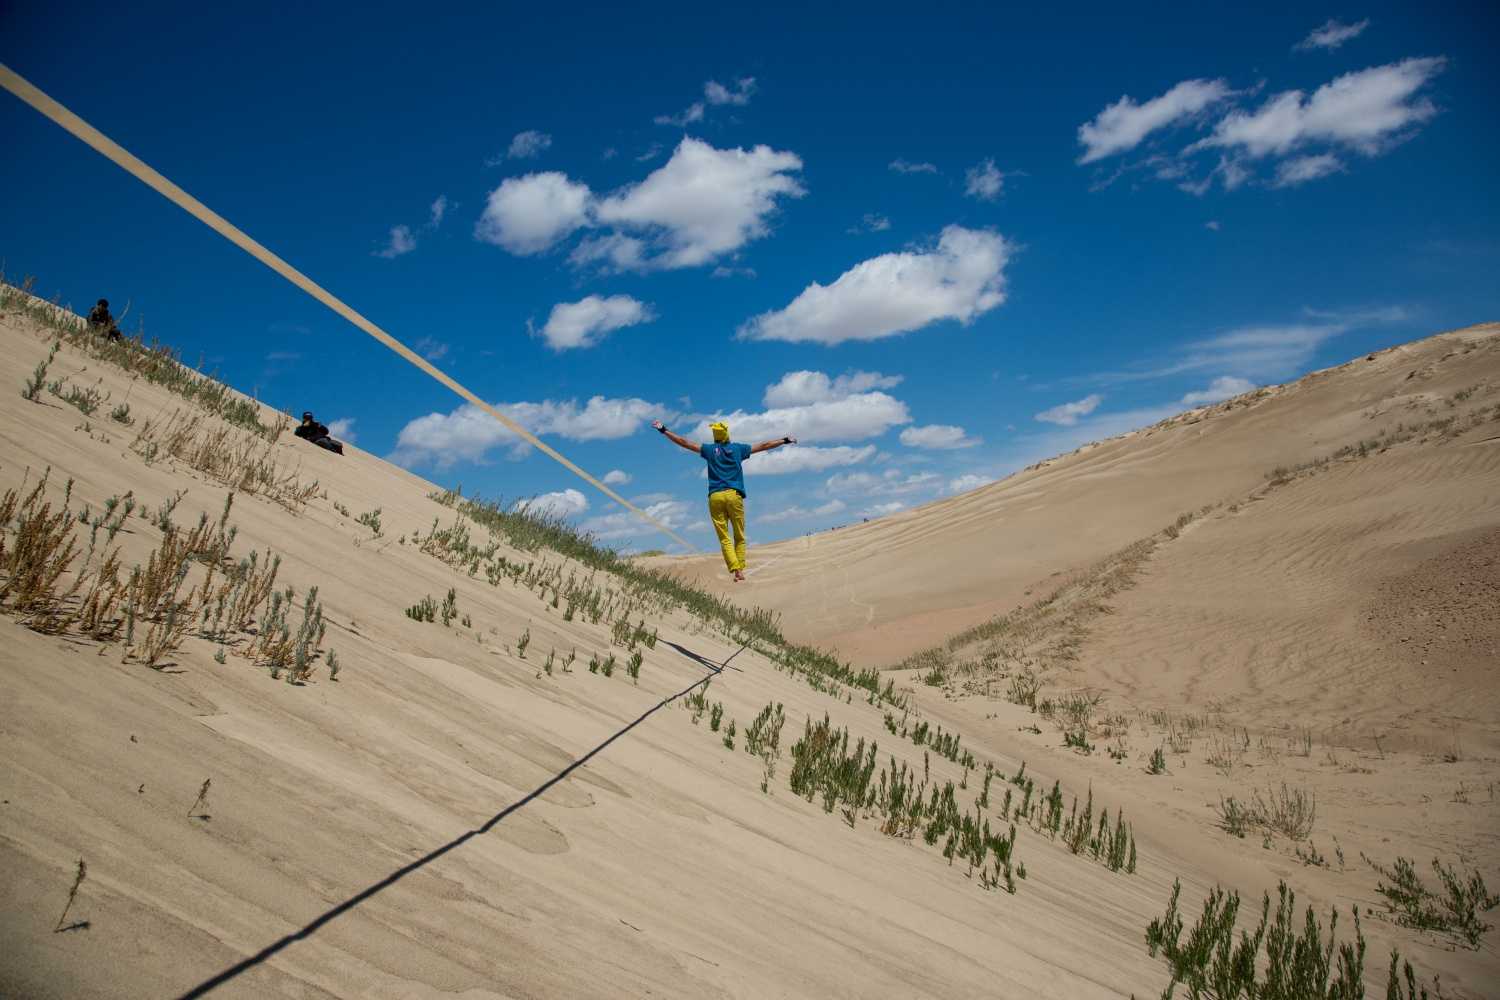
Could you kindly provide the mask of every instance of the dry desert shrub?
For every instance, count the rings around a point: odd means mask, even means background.
[[[149,421],[143,424],[131,446],[149,464],[164,456],[169,456],[235,490],[263,496],[297,514],[317,493],[320,484],[303,482],[299,477],[300,469],[285,469],[272,453],[276,439],[288,424],[285,416],[265,435],[237,431],[230,427],[212,422],[203,414],[186,414],[176,409],[165,423]]]

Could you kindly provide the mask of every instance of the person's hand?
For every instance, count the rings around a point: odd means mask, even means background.
[[[663,431],[665,428],[663,423],[659,420],[652,420],[652,427],[659,432]]]
[[[791,436],[786,436],[783,441],[787,444],[797,444],[797,439]]]

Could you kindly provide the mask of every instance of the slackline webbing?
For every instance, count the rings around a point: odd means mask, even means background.
[[[638,508],[521,425],[498,410],[395,338],[113,141],[0,62],[0,85],[110,160],[214,230],[321,303],[502,424],[506,428],[690,551],[694,546],[650,514]]]

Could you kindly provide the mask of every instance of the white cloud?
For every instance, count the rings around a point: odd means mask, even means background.
[[[982,200],[994,201],[999,198],[1002,191],[1004,175],[997,168],[993,159],[987,159],[966,171],[966,195]]]
[[[942,320],[954,319],[965,325],[1005,300],[1003,271],[1012,248],[998,233],[950,225],[943,230],[936,249],[883,254],[855,265],[828,286],[813,282],[784,309],[758,315],[741,326],[738,335],[742,339],[814,342],[831,345],[850,340],[872,340],[912,331]]]
[[[446,214],[449,207],[449,202],[445,195],[441,195],[433,201],[430,207],[430,214],[429,227],[435,229],[440,226]]]
[[[768,220],[778,207],[778,198],[799,198],[806,192],[793,175],[803,167],[799,156],[762,145],[749,149],[719,149],[691,137],[683,139],[668,162],[641,181],[597,202],[596,213],[598,221],[645,233],[659,253],[645,264],[655,267],[672,268],[699,266],[731,252],[768,233]]]
[[[330,421],[328,425],[329,435],[345,443],[352,444],[357,440],[357,435],[354,429],[356,418],[346,417]]]
[[[517,255],[532,255],[545,251],[588,223],[591,194],[588,186],[570,181],[565,174],[558,172],[543,172],[508,178],[489,194],[487,204],[475,227],[475,237],[481,241],[496,244]]]
[[[1292,158],[1278,164],[1275,186],[1280,187],[1294,186],[1344,170],[1343,164],[1335,155],[1326,153]]]
[[[704,86],[704,97],[710,105],[731,105],[742,106],[747,105],[756,89],[756,81],[754,77],[743,77],[736,81],[734,90],[712,80],[706,82]]]
[[[641,537],[660,534],[655,527],[628,510],[589,518],[579,525],[580,530],[604,541],[623,538]],[[673,531],[681,531],[695,523],[702,524],[697,519],[702,512],[701,506],[689,504],[681,500],[665,499],[650,504],[644,508],[644,512]]]
[[[772,475],[791,474],[809,471],[821,472],[833,468],[850,466],[867,462],[875,456],[876,448],[873,444],[860,447],[843,446],[827,447],[799,445],[795,447],[785,447],[756,454],[746,461],[746,468],[758,475]]]
[[[554,306],[541,332],[549,347],[555,351],[593,347],[610,332],[622,328],[652,321],[656,318],[652,306],[623,294],[606,297],[591,295],[575,303],[560,303]]]
[[[1215,232],[1220,231],[1222,227],[1220,222],[1216,220],[1210,220],[1204,223],[1205,228]]]
[[[575,517],[588,509],[589,503],[584,494],[577,489],[567,488],[561,491],[545,493],[535,497],[519,501],[513,506],[516,510],[567,518]]]
[[[906,503],[899,501],[891,501],[873,505],[864,509],[861,513],[865,518],[876,518],[898,512],[906,508]]]
[[[554,143],[551,135],[535,130],[525,130],[515,135],[509,145],[506,155],[508,159],[526,159],[535,158],[550,147]]]
[[[611,226],[611,231],[581,241],[569,258],[575,265],[602,264],[614,270],[670,269],[705,265],[766,235],[780,199],[802,197],[805,191],[795,176],[803,164],[795,154],[761,147],[720,149],[686,136],[668,161],[639,182],[602,197],[557,171],[508,178],[489,195],[487,206],[475,229],[475,237],[521,255],[543,253],[581,228]]]
[[[1232,371],[1242,376],[1257,375],[1273,377],[1289,374],[1307,366],[1316,351],[1324,342],[1347,331],[1352,324],[1340,322],[1324,322],[1240,327],[1221,335],[1189,344],[1185,359],[1173,366],[1173,373],[1208,368]]]
[[[935,174],[939,172],[937,166],[929,162],[912,162],[899,157],[888,165],[890,170],[902,174],[911,174],[926,173]]]
[[[379,250],[374,251],[372,255],[387,259],[391,259],[413,251],[417,247],[417,242],[410,227],[403,225],[398,225],[390,228],[387,246]]]
[[[968,437],[962,427],[951,425],[928,425],[919,427],[911,427],[903,430],[900,435],[900,440],[903,445],[913,448],[939,450],[949,450],[973,447],[982,443],[980,439]]]
[[[512,457],[523,457],[530,447],[476,405],[465,404],[446,414],[433,413],[409,421],[399,433],[392,460],[406,466],[431,464],[444,469],[459,461],[481,462],[494,447],[509,447]],[[506,403],[496,404],[497,409],[536,435],[554,435],[576,441],[621,439],[633,433],[651,419],[669,419],[676,414],[662,405],[635,398],[611,399],[596,395],[580,406],[577,400]]]
[[[843,501],[835,498],[821,505],[808,509],[795,505],[791,507],[758,516],[756,520],[761,523],[773,523],[777,522],[831,516],[845,510],[847,506]]]
[[[1314,30],[1293,48],[1297,50],[1325,49],[1332,50],[1337,48],[1361,34],[1371,24],[1368,18],[1353,24],[1344,24],[1335,19],[1331,19],[1322,26]]]
[[[607,485],[615,486],[629,484],[633,479],[632,475],[622,470],[615,469],[608,472],[602,477],[602,481]]]
[[[661,152],[663,147],[661,143],[653,142],[640,154],[634,158],[636,162],[647,162],[657,157]]]
[[[1091,394],[1082,399],[1058,405],[1033,415],[1035,420],[1065,426],[1071,426],[1077,423],[1080,418],[1093,412],[1103,400],[1102,394]]]
[[[623,271],[635,271],[644,269],[647,247],[643,240],[617,233],[582,239],[569,256],[569,262],[575,266],[582,267],[591,264],[601,264],[612,270]]]
[[[1270,96],[1257,111],[1233,111],[1216,124],[1213,134],[1188,148],[1221,147],[1242,149],[1251,157],[1282,155],[1313,141],[1346,145],[1366,155],[1376,155],[1400,139],[1412,129],[1438,112],[1431,99],[1416,97],[1417,92],[1446,66],[1444,57],[1415,58],[1346,74],[1318,88],[1309,98],[1297,89]]]
[[[704,117],[705,111],[705,104],[700,101],[692,104],[682,112],[676,115],[658,115],[653,120],[655,124],[667,126],[681,127],[701,121]]]
[[[881,392],[868,392],[835,399],[788,407],[773,407],[759,413],[740,411],[716,415],[712,419],[726,421],[734,439],[750,443],[790,435],[803,442],[856,441],[878,436],[893,427],[911,422],[905,403]],[[708,421],[704,420],[694,430],[700,440],[709,440]]]
[[[903,381],[903,376],[891,376],[876,372],[852,371],[831,379],[824,372],[804,370],[785,373],[781,379],[766,387],[762,402],[768,407],[787,407],[834,400],[874,390],[894,388]]]
[[[1164,94],[1140,104],[1127,95],[1108,106],[1092,120],[1079,127],[1078,138],[1086,150],[1078,162],[1088,163],[1135,148],[1151,133],[1202,111],[1209,106],[1230,96],[1232,92],[1224,80],[1195,79],[1180,82]]]
[[[1180,401],[1180,405],[1191,408],[1220,402],[1250,391],[1256,387],[1250,380],[1233,376],[1216,377],[1205,390],[1191,391],[1184,395]]]
[[[975,474],[965,474],[949,480],[946,491],[952,494],[957,494],[967,492],[989,484],[995,481],[991,477]]]
[[[1308,320],[1301,322],[1244,326],[1221,334],[1182,345],[1175,358],[1154,367],[1131,371],[1117,371],[1089,377],[1085,380],[1105,384],[1149,380],[1203,370],[1215,370],[1244,378],[1268,381],[1290,376],[1304,370],[1323,343],[1352,329],[1406,321],[1410,316],[1403,307],[1394,306],[1342,311],[1303,310]]]

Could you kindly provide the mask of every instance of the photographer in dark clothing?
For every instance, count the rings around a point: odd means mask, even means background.
[[[311,411],[305,411],[302,415],[302,422],[294,431],[295,435],[329,451],[342,455],[343,447],[341,443],[330,437],[328,427],[316,421]]]
[[[119,340],[123,338],[109,309],[109,302],[102,297],[88,315],[87,322],[91,331],[97,334],[103,335],[112,340]]]

